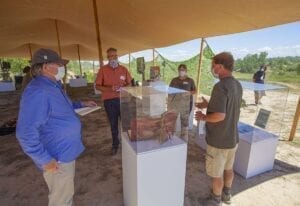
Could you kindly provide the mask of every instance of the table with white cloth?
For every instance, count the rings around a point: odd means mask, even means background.
[[[15,85],[14,82],[8,82],[0,81],[0,92],[13,91],[17,90],[15,89]]]
[[[83,87],[87,86],[87,80],[84,78],[80,78],[76,79],[70,79],[69,82],[70,87]]]

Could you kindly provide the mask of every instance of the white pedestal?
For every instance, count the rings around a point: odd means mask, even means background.
[[[234,165],[234,170],[239,174],[245,178],[249,178],[262,173],[272,170],[273,168],[275,157],[277,144],[278,140],[278,136],[263,130],[243,123],[239,123],[239,137],[240,137]],[[202,149],[206,150],[206,145],[205,135],[200,135],[196,138],[196,142]]]
[[[15,87],[14,82],[0,82],[0,92],[13,91],[15,91]]]
[[[275,157],[277,144],[278,140],[278,136],[257,128],[252,127],[249,125],[246,126],[251,129],[249,131],[241,131],[241,128],[239,133],[240,139],[239,145],[236,153],[236,157],[234,166],[234,170],[239,174],[246,178],[249,178],[262,173],[272,170],[273,168]],[[240,124],[241,126],[246,125],[244,124]]]
[[[76,79],[70,79],[69,82],[70,87],[83,87],[87,86],[87,80],[84,78],[80,78]]]
[[[184,194],[186,170],[187,144],[183,141],[179,144],[146,151],[147,152],[137,152],[143,150],[142,148],[144,143],[141,141],[137,143],[138,148],[132,147],[132,143],[128,140],[126,133],[122,133],[122,155],[123,177],[124,206],[183,206],[184,202]],[[148,148],[153,142],[144,141],[147,145],[144,148]]]

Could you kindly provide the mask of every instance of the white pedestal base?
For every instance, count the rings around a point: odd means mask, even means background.
[[[272,170],[273,168],[275,157],[277,144],[278,140],[278,136],[275,135],[263,130],[253,127],[249,125],[245,126],[252,131],[241,131],[240,126],[246,124],[240,123],[239,129],[240,131],[239,133],[240,139],[236,155],[234,166],[234,170],[239,174],[245,178],[249,178],[262,173]],[[200,135],[196,138],[196,142],[202,149],[206,150],[206,145],[205,135]]]
[[[161,148],[145,152],[137,153],[132,147],[126,136],[122,132],[122,155],[123,177],[124,206],[183,206],[184,202],[184,194],[186,170],[187,144],[185,143],[180,144],[168,147]]]

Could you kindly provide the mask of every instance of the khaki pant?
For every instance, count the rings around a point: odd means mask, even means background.
[[[49,198],[49,202],[48,206],[74,206],[73,202],[74,188],[75,165],[75,161],[73,161],[69,163],[63,163],[59,164],[59,171],[54,173],[49,172],[45,171],[43,174],[45,180],[49,189],[49,193],[48,198]]]
[[[235,148],[229,149],[221,149],[213,147],[209,145],[207,145],[206,152],[206,171],[209,176],[214,178],[223,177],[223,174],[224,170],[229,170],[233,169],[234,159],[235,161],[235,155],[237,148],[238,145],[235,146]]]

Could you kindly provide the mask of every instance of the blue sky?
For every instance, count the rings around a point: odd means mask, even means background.
[[[296,22],[294,23],[286,24],[253,31],[240,33],[229,35],[207,38],[206,40],[214,52],[215,53],[223,51],[231,51],[235,58],[241,58],[249,54],[258,53],[264,51],[268,52],[268,57],[296,56],[300,56],[300,22]],[[180,61],[191,57],[199,53],[200,43],[200,39],[196,39],[167,47],[161,48],[155,48],[165,57],[174,61]],[[146,50],[144,51],[132,54],[135,57],[144,56],[148,62],[152,57],[152,50]],[[128,55],[120,58],[121,61],[126,62],[128,61]]]

